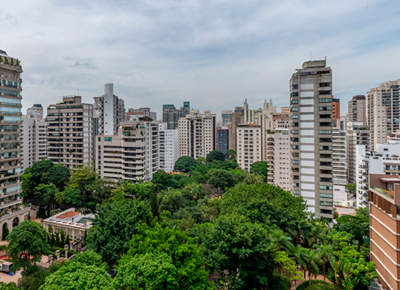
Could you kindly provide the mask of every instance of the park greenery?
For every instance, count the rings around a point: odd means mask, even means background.
[[[33,257],[49,250],[49,242],[60,244],[61,237],[54,238],[55,233],[47,233],[37,222],[25,221],[13,229],[7,237],[15,266],[26,269],[17,285],[6,286],[32,290],[63,289],[211,289],[254,289],[258,290],[277,289],[289,289],[295,285],[307,290],[311,286],[321,285],[321,289],[365,289],[377,275],[374,263],[369,260],[369,227],[368,210],[357,211],[357,215],[340,217],[334,227],[326,219],[318,218],[307,212],[307,206],[302,197],[297,197],[279,187],[267,183],[268,165],[265,161],[252,163],[250,172],[240,169],[235,159],[236,152],[223,153],[214,150],[205,158],[180,157],[175,164],[176,173],[170,174],[160,170],[155,173],[151,181],[141,182],[113,182],[100,178],[93,168],[84,167],[71,171],[45,160],[36,163],[23,174],[23,195],[25,199],[36,203],[44,208],[43,215],[49,215],[56,206],[63,208],[75,207],[79,210],[92,211],[96,216],[86,238],[86,252],[79,254],[72,260],[56,264],[47,270],[38,269],[24,261],[18,262],[27,250]],[[21,238],[30,234],[38,236],[38,241],[27,246],[21,246]],[[324,278],[320,281],[314,281],[318,275]],[[53,176],[64,174],[60,180]],[[27,227],[34,222],[37,226]]]

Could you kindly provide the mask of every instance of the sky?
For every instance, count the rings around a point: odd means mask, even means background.
[[[301,67],[304,61],[327,58],[327,65],[333,69],[333,95],[341,100],[341,112],[347,112],[347,103],[354,95],[363,94],[383,82],[400,79],[400,0],[394,0],[281,0],[277,1],[261,0],[144,0],[114,1],[98,0],[94,1],[54,0],[2,0],[0,12],[0,48],[21,61],[23,69],[23,113],[36,102],[45,106],[62,101],[62,96],[81,94],[84,102],[93,103],[93,97],[104,95],[104,84],[112,82],[114,86],[114,93],[125,101],[125,108],[150,107],[161,118],[162,104],[174,104],[179,108],[184,101],[191,101],[191,108],[202,110],[209,109],[220,118],[221,110],[233,110],[235,106],[241,106],[246,98],[251,109],[261,108],[264,100],[272,100],[277,107],[289,105],[289,81],[295,70]]]

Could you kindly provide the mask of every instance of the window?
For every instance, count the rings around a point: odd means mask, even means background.
[[[112,141],[112,137],[105,137],[105,141],[110,142]]]

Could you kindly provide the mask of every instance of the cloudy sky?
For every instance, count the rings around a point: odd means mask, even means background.
[[[62,95],[81,94],[85,102],[93,102],[92,98],[103,94],[105,82],[114,82],[114,92],[125,100],[126,108],[150,107],[160,115],[162,104],[172,103],[179,106],[186,100],[191,101],[191,108],[210,109],[216,113],[239,106],[247,98],[251,108],[261,107],[264,100],[272,99],[277,106],[284,106],[289,104],[289,80],[293,72],[309,59],[323,59],[326,55],[329,66],[333,69],[333,90],[335,97],[340,98],[342,111],[347,111],[347,102],[352,96],[365,93],[382,82],[400,78],[400,0],[275,0],[157,0],[130,1],[14,0],[2,3],[0,13],[1,24],[0,47],[10,55],[21,60],[23,67],[23,110],[35,103],[41,103],[45,106],[61,101]]]

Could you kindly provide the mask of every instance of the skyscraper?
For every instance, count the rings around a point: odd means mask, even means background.
[[[21,93],[22,89],[21,85],[22,81],[20,75],[23,71],[19,60],[11,57],[4,51],[0,50],[0,124],[1,137],[0,142],[1,150],[0,171],[0,183],[1,187],[0,192],[0,235],[3,236],[3,227],[7,227],[9,232],[22,221],[27,218],[30,208],[22,206],[21,187],[21,146],[20,142],[21,108]]]
[[[171,172],[174,170],[174,166],[176,161],[179,157],[179,130],[175,129],[167,129],[167,123],[159,123],[159,169],[167,172]]]
[[[348,102],[348,121],[351,122],[362,122],[362,125],[366,125],[367,123],[366,108],[366,99],[364,95],[358,95],[351,98],[353,99]]]
[[[109,83],[105,85],[105,94],[99,97],[94,97],[95,102],[94,109],[98,112],[97,114],[99,118],[98,127],[99,125],[99,134],[108,135],[116,135],[118,131],[119,124],[125,121],[125,108],[123,100],[114,95],[113,84]]]
[[[167,123],[168,129],[177,129],[178,127],[179,118],[185,117],[190,111],[190,102],[186,101],[185,101],[180,109],[176,109],[174,105],[172,104],[167,104],[163,105],[163,123]]]
[[[223,111],[222,112],[222,125],[226,125],[231,124],[232,120],[232,116],[233,112],[232,110],[225,110]]]
[[[332,219],[333,213],[332,152],[332,71],[330,67],[326,67],[326,60],[319,60],[304,62],[302,68],[297,70],[292,76],[290,82],[290,89],[291,119],[291,131],[292,165],[293,169],[292,180],[292,193],[303,197],[306,201],[309,207],[309,211],[315,213],[316,217],[324,217]]]
[[[243,107],[235,107],[235,109],[233,113],[232,114],[231,131],[230,144],[230,148],[234,149],[232,150],[237,150],[237,131],[236,129],[238,124],[243,124],[244,122],[244,111]]]
[[[399,109],[400,95],[399,91],[400,87],[400,79],[397,80],[385,82],[367,92],[367,114],[368,126],[371,132],[371,151],[375,150],[376,144],[379,143],[385,143],[388,135],[400,129],[399,125],[400,123],[400,114]]]
[[[218,150],[225,154],[228,149],[230,149],[229,143],[230,139],[230,128],[226,127],[228,126],[223,126],[221,127],[217,127],[216,132],[217,136],[216,143],[216,150]]]

